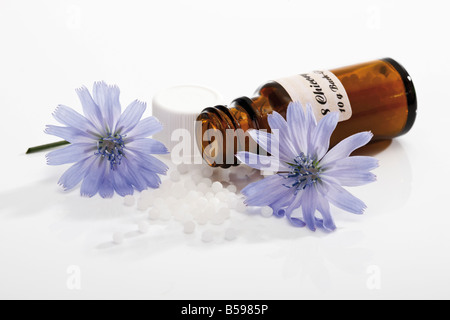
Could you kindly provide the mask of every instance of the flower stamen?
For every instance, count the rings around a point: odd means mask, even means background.
[[[107,159],[110,163],[111,169],[116,170],[118,165],[120,165],[124,154],[125,142],[124,144],[123,137],[119,134],[115,134],[114,136],[110,134],[108,137],[100,139],[97,144],[98,148],[95,154]]]
[[[287,188],[296,188],[296,193],[301,190],[316,183],[320,178],[321,169],[318,165],[318,161],[308,156],[302,153],[294,159],[294,163],[287,163],[290,166],[291,172],[278,174],[286,179],[293,179],[294,181],[291,185],[283,184]]]

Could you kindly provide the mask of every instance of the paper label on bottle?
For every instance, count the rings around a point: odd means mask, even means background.
[[[340,116],[338,121],[343,121],[347,120],[351,117],[352,113],[351,105],[344,87],[338,78],[331,72],[326,70],[324,71],[315,71],[308,73],[300,74],[275,80],[278,83],[287,91],[292,101],[300,101],[304,108],[309,102],[312,106],[317,122],[330,112],[339,112]]]

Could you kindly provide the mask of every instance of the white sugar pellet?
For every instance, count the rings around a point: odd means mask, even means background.
[[[214,212],[211,217],[210,220],[212,224],[217,225],[221,225],[225,222],[226,218],[222,215],[217,212]]]
[[[238,202],[239,204],[239,200],[234,197],[233,197],[229,199],[228,203],[228,207],[231,209],[236,209],[237,207]]]
[[[204,211],[200,211],[202,212],[198,212],[195,218],[195,222],[196,220],[199,225],[204,225],[208,222],[209,218],[208,217],[208,213]]]
[[[183,228],[184,233],[189,234],[190,234],[194,233],[196,228],[196,224],[192,221],[188,221],[184,223],[184,230]]]
[[[124,234],[119,232],[117,232],[113,234],[112,238],[114,243],[118,245],[122,244],[124,241]]]
[[[196,206],[199,208],[204,208],[208,203],[208,199],[205,197],[201,197],[199,198],[198,198],[196,202]]]
[[[217,193],[221,191],[222,189],[223,191],[223,185],[218,181],[214,181],[216,182],[213,182],[211,186],[212,192]]]
[[[161,208],[160,213],[160,219],[164,221],[166,221],[171,220],[172,216],[171,211],[167,208]]]
[[[141,191],[141,194],[140,198],[144,200],[149,201],[151,199],[152,195],[152,190],[148,189]]]
[[[203,178],[203,176],[202,175],[198,173],[199,174],[196,174],[192,175],[192,180],[193,180],[195,184],[199,184],[200,182]]]
[[[218,210],[218,214],[225,219],[228,219],[230,216],[230,212],[229,208],[225,207],[223,207]]]
[[[236,186],[231,184],[232,185],[228,185],[227,188],[227,190],[233,193],[236,193],[237,192],[237,188]]]
[[[189,190],[186,196],[187,199],[192,201],[196,199],[196,198],[200,196],[198,192],[195,190],[188,188],[185,189],[188,190]]]
[[[213,192],[207,192],[205,195],[205,197],[209,200],[213,198],[215,197],[213,196],[215,196]]]
[[[218,192],[216,195],[216,198],[221,201],[225,201],[227,200],[227,196],[226,193],[221,191],[222,192]]]
[[[183,184],[179,183],[173,185],[172,192],[170,193],[174,194],[175,198],[180,199],[186,196],[186,189],[185,189]]]
[[[240,202],[237,202],[236,206],[236,210],[241,213],[245,213],[247,209],[247,207],[242,201],[238,201]]]
[[[170,180],[173,182],[178,182],[182,179],[181,178],[180,172],[176,171],[172,171],[170,174]]]
[[[217,176],[219,181],[223,181],[226,182],[230,181],[230,176],[229,178],[230,171],[229,169],[225,169],[221,168],[217,170]]]
[[[209,202],[203,209],[203,211],[209,214],[213,214],[211,213],[215,212],[215,204]]]
[[[177,171],[181,174],[183,175],[189,172],[190,168],[191,167],[187,164],[182,163],[177,166]]]
[[[273,209],[269,206],[265,206],[261,208],[261,214],[263,217],[267,217],[267,218],[272,216],[273,214]]]
[[[189,179],[184,182],[184,188],[187,190],[191,190],[191,191],[195,189],[196,187],[196,183],[191,179]]]
[[[208,243],[213,241],[214,239],[214,232],[211,230],[205,230],[202,234],[201,238],[203,242],[204,242]]]
[[[161,207],[165,205],[165,202],[162,197],[157,197],[159,198],[155,198],[153,201],[153,206],[156,207]]]
[[[172,190],[173,182],[170,180],[164,180],[161,185],[160,189],[162,194],[166,193],[168,190],[170,193],[171,188]]]
[[[183,223],[190,221],[194,220],[193,219],[193,217],[191,213],[187,212],[183,212],[180,217],[179,221]]]
[[[232,228],[228,228],[225,232],[225,236],[224,236],[226,240],[231,241],[235,240],[237,237],[237,233],[236,229]]]
[[[212,206],[212,211],[214,211],[220,204],[221,203],[220,200],[215,197],[212,198],[208,200],[208,204]]]
[[[140,211],[146,211],[150,206],[151,205],[147,201],[143,199],[139,199],[137,205],[137,209]]]
[[[208,186],[203,182],[200,182],[197,186],[197,190],[200,192],[204,194],[206,194],[209,190]]]
[[[160,213],[158,209],[156,208],[152,208],[149,212],[149,214],[148,215],[150,220],[158,220],[160,217]]]
[[[149,224],[145,221],[140,221],[138,224],[138,229],[140,233],[144,234],[148,232],[149,230]]]
[[[212,168],[208,166],[204,166],[202,169],[202,173],[203,177],[209,178],[213,175],[214,171],[213,168]]]
[[[134,196],[130,195],[126,195],[124,198],[124,205],[130,207],[134,206],[135,204],[135,200]]]
[[[206,184],[208,188],[211,188],[212,184],[213,183],[211,179],[207,178],[204,178],[200,181],[205,184]]]

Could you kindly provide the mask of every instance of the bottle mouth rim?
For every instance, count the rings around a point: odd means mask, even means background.
[[[234,129],[232,125],[227,121],[223,118],[229,118],[221,114],[220,108],[226,109],[225,106],[208,107],[202,111],[197,118],[195,126],[196,140],[197,146],[201,153],[203,159],[210,167],[217,167],[228,168],[236,164],[234,161],[231,165],[225,161],[225,156],[223,152],[224,136],[223,132],[227,129]],[[217,119],[212,119],[212,117],[217,117]]]
[[[407,102],[408,108],[408,112],[407,119],[405,125],[403,129],[399,135],[406,134],[412,127],[415,121],[417,112],[417,97],[415,88],[411,77],[404,67],[394,59],[388,57],[380,60],[387,62],[398,71],[403,81]]]

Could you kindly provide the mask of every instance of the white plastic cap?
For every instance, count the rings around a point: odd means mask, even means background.
[[[185,133],[189,133],[190,137],[183,137],[184,142],[189,141],[191,145],[190,151],[191,155],[183,154],[183,158],[192,157],[198,153],[195,137],[195,122],[200,112],[207,107],[213,107],[223,103],[223,97],[216,91],[209,88],[197,85],[179,85],[162,90],[153,97],[152,106],[152,115],[156,117],[163,124],[164,128],[161,132],[155,135],[154,138],[164,143],[170,151],[181,142],[180,136],[173,136],[179,140],[173,141],[171,140],[173,132],[178,129],[184,129]]]

